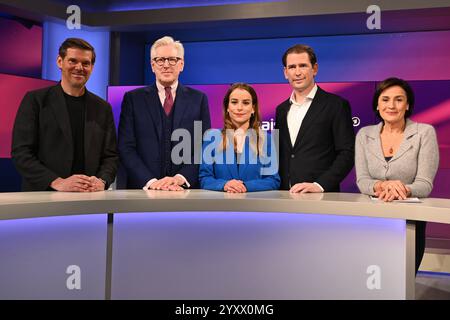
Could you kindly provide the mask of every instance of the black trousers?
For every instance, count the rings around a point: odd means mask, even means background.
[[[420,265],[424,254],[425,248],[425,244],[426,236],[425,238],[426,226],[426,222],[420,221],[415,221],[416,228],[415,241],[415,273],[417,274]]]

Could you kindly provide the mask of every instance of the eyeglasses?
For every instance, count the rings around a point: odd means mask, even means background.
[[[158,66],[162,66],[164,65],[166,60],[167,60],[170,66],[175,66],[179,60],[182,60],[182,58],[178,57],[166,57],[168,58],[162,57],[156,57],[152,59]]]

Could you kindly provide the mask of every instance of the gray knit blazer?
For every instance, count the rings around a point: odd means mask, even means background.
[[[401,180],[406,186],[410,188],[412,197],[427,197],[432,191],[434,178],[439,165],[439,149],[435,131],[432,125],[417,123],[407,119],[403,140],[399,148],[390,161],[386,162],[381,145],[380,132],[383,125],[382,121],[378,125],[368,126],[360,129],[356,137],[355,152],[355,163],[357,182],[358,187],[361,193],[370,195],[374,195],[373,186],[379,180]]]

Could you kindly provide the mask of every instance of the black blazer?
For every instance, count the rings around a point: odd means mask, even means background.
[[[28,92],[24,97],[17,112],[13,130],[11,158],[23,179],[22,186],[22,191],[42,191],[51,190],[50,185],[52,181],[59,177],[66,178],[71,175],[73,156],[73,144],[71,126],[62,87],[58,85]],[[85,161],[85,174],[89,176],[95,176],[106,181],[106,188],[114,181],[117,170],[118,160],[116,133],[111,106],[104,100],[86,90],[85,135],[84,139]]]
[[[280,104],[276,110],[276,123],[275,128],[279,130],[280,139],[279,162],[279,170],[281,181],[281,189],[287,190],[296,183],[305,182],[318,182],[326,192],[338,192],[340,183],[354,166],[354,150],[355,138],[349,102],[336,95],[325,92],[319,87],[301,126],[294,147],[291,143],[287,121],[287,115],[290,108],[290,103],[289,99]]]

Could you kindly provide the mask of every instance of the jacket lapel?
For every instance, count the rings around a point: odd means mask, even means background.
[[[84,136],[85,141],[84,146],[85,144],[85,159],[89,159],[88,152],[89,152],[92,141],[95,140],[94,134],[95,132],[96,121],[97,117],[98,107],[95,102],[93,95],[86,89],[85,106],[86,107],[85,114],[85,127],[84,132],[85,138]]]
[[[298,149],[303,137],[313,123],[315,118],[319,115],[324,108],[324,106],[326,103],[326,98],[323,94],[322,88],[318,87],[316,94],[303,120],[296,139],[294,146],[294,150]]]
[[[185,92],[186,88],[179,83],[176,91],[176,95],[173,108],[174,116],[173,118],[174,122],[174,127],[172,128],[176,129],[180,127],[180,124],[186,110],[190,104],[188,100],[187,102],[188,97],[187,97]]]
[[[250,164],[245,161],[246,160],[245,158],[241,160],[243,164],[239,165],[238,175],[241,180],[244,180],[241,178],[245,177],[245,173],[247,169]],[[242,155],[242,157],[248,157],[248,159],[252,159],[252,156],[249,154],[254,151],[250,148],[249,142],[249,138],[247,136],[245,141],[244,148],[244,152]]]
[[[369,137],[367,147],[368,152],[369,152],[374,156],[380,160],[384,162],[385,162],[385,158],[383,154],[381,141],[380,134],[381,128],[383,124],[382,122],[376,126],[372,127],[372,131],[371,129],[367,134],[367,137]]]
[[[235,154],[232,145],[228,143],[227,145],[226,152],[223,149],[223,162],[228,171],[231,178],[234,179],[239,177],[239,175],[237,167],[237,162],[235,158]],[[226,153],[234,154],[233,155],[232,163],[227,163]]]
[[[160,101],[156,84],[154,84],[148,87],[147,86],[146,90],[145,99],[146,109],[149,113],[152,120],[157,133],[158,141],[161,141],[162,131],[162,125],[160,117],[160,113],[162,108],[161,101]]]
[[[54,113],[59,126],[64,136],[68,143],[72,146],[73,144],[72,136],[71,127],[69,116],[67,109],[66,102],[64,96],[63,90],[60,84],[58,84],[52,89],[48,99],[49,103],[51,106]]]
[[[290,148],[292,148],[292,144],[290,140],[289,127],[288,129],[287,120],[287,114],[289,110],[290,106],[290,102],[288,98],[283,104],[280,108],[279,120],[278,118],[277,121],[281,123],[277,124],[277,128],[281,128],[282,132],[280,132],[280,137],[286,137],[287,141],[288,141],[287,146],[288,144]]]
[[[403,140],[399,148],[395,154],[394,155],[392,160],[400,158],[400,157],[412,147],[411,139],[410,138],[418,133],[417,124],[412,122],[411,120],[407,119]]]

